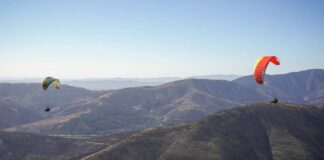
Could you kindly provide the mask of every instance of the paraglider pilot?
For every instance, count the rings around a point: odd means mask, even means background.
[[[278,99],[276,97],[269,103],[272,103],[277,104],[278,103]]]
[[[48,107],[43,111],[48,112],[50,111],[50,108]]]

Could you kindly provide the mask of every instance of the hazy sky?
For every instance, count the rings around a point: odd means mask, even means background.
[[[268,73],[274,74],[316,68],[324,68],[324,0],[272,0],[264,1],[258,0],[252,1],[244,0],[240,1],[220,0],[128,0],[86,0],[0,0],[0,77],[43,77],[49,75],[64,78],[124,77],[149,77],[172,76],[184,76],[214,74],[239,74],[243,75],[252,74],[253,66],[258,57],[264,55],[276,55],[281,59],[282,66],[270,66]]]

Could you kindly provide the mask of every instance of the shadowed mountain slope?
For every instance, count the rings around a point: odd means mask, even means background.
[[[299,106],[287,104],[278,104],[276,105],[263,103],[259,103],[245,107],[241,107],[217,112],[217,113],[202,120],[185,125],[170,127],[166,127],[151,129],[146,129],[112,145],[100,151],[84,157],[86,160],[94,159],[98,160],[103,159],[126,160],[126,159],[149,160],[171,160],[175,159],[180,160],[207,160],[215,159],[238,160],[249,160],[268,159],[303,160],[307,159],[312,160],[317,160],[324,159],[324,109],[307,106]]]
[[[3,116],[0,116],[0,129],[8,127],[12,127],[17,125],[24,124],[34,121],[48,118],[55,113],[55,110],[59,110],[69,104],[77,102],[84,99],[89,99],[90,97],[97,96],[97,92],[90,91],[85,89],[67,86],[64,85],[60,90],[49,88],[45,93],[42,89],[40,84],[26,83],[17,83],[13,84],[9,83],[0,83],[0,114]],[[53,112],[49,113],[45,113],[44,110],[47,106],[51,108]]]
[[[104,147],[104,145],[96,143],[88,143],[85,141],[55,137],[37,135],[25,133],[16,133],[0,132],[0,160],[16,160],[20,159],[33,160],[39,160],[50,159],[54,160],[73,159],[79,159],[83,154],[83,156],[100,149]]]
[[[10,100],[8,100],[0,99],[0,129],[6,128],[19,125],[30,122],[35,121],[40,119],[40,116],[35,113],[30,109],[21,107],[21,106],[14,101]]]

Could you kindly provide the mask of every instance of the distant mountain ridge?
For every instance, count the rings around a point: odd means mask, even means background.
[[[33,108],[33,113],[42,118],[27,121],[24,123],[16,123],[5,130],[49,134],[111,134],[137,130],[149,127],[182,123],[199,119],[214,113],[219,110],[245,105],[258,102],[269,102],[274,96],[278,97],[280,102],[289,102],[320,105],[323,105],[323,96],[324,70],[310,70],[273,76],[269,75],[265,86],[256,85],[252,76],[243,77],[232,81],[216,80],[189,79],[170,82],[159,86],[151,87],[139,87],[105,91],[92,91],[73,87],[63,86],[61,92],[52,94],[49,101],[53,104],[53,111],[46,113],[42,112],[43,108],[34,106],[42,104],[39,86],[32,84],[34,88],[25,92],[26,89],[19,89],[23,84],[0,84],[0,99],[7,99],[16,100],[18,104],[28,104],[29,108]],[[0,124],[6,120],[0,119]],[[8,86],[13,87],[8,90]],[[20,94],[15,95],[16,92]]]
[[[247,76],[239,78],[233,81],[234,82],[249,88],[257,88],[261,95],[262,92],[274,96],[276,96],[286,102],[299,103],[308,103],[310,102],[314,104],[324,104],[324,69],[311,69],[313,70],[308,70],[297,72],[293,72],[285,74],[273,75],[267,75],[265,85],[257,85],[254,81],[253,76]]]
[[[157,86],[166,83],[179,80],[188,79],[185,77],[160,77],[156,78],[102,78],[76,79],[77,80],[69,79],[61,79],[61,83],[64,84],[72,86],[85,88],[91,90],[107,90],[127,88],[131,87],[150,86]],[[231,74],[229,75],[217,75],[195,76],[188,77],[191,78],[203,79],[220,80],[233,80],[242,76],[238,75]],[[24,78],[20,79],[0,79],[0,83],[39,83],[44,79],[38,78]]]

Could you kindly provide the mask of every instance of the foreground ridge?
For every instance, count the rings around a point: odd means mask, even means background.
[[[183,159],[197,160],[204,159],[229,159],[233,160],[274,159],[324,159],[324,123],[324,109],[315,107],[290,104],[280,104],[258,103],[256,104],[220,111],[213,115],[202,120],[187,124],[173,127],[164,127],[148,129],[133,134],[127,138],[97,152],[83,158],[84,160],[101,159],[112,159],[116,160],[139,159],[157,159],[161,160],[172,159],[182,160]]]

